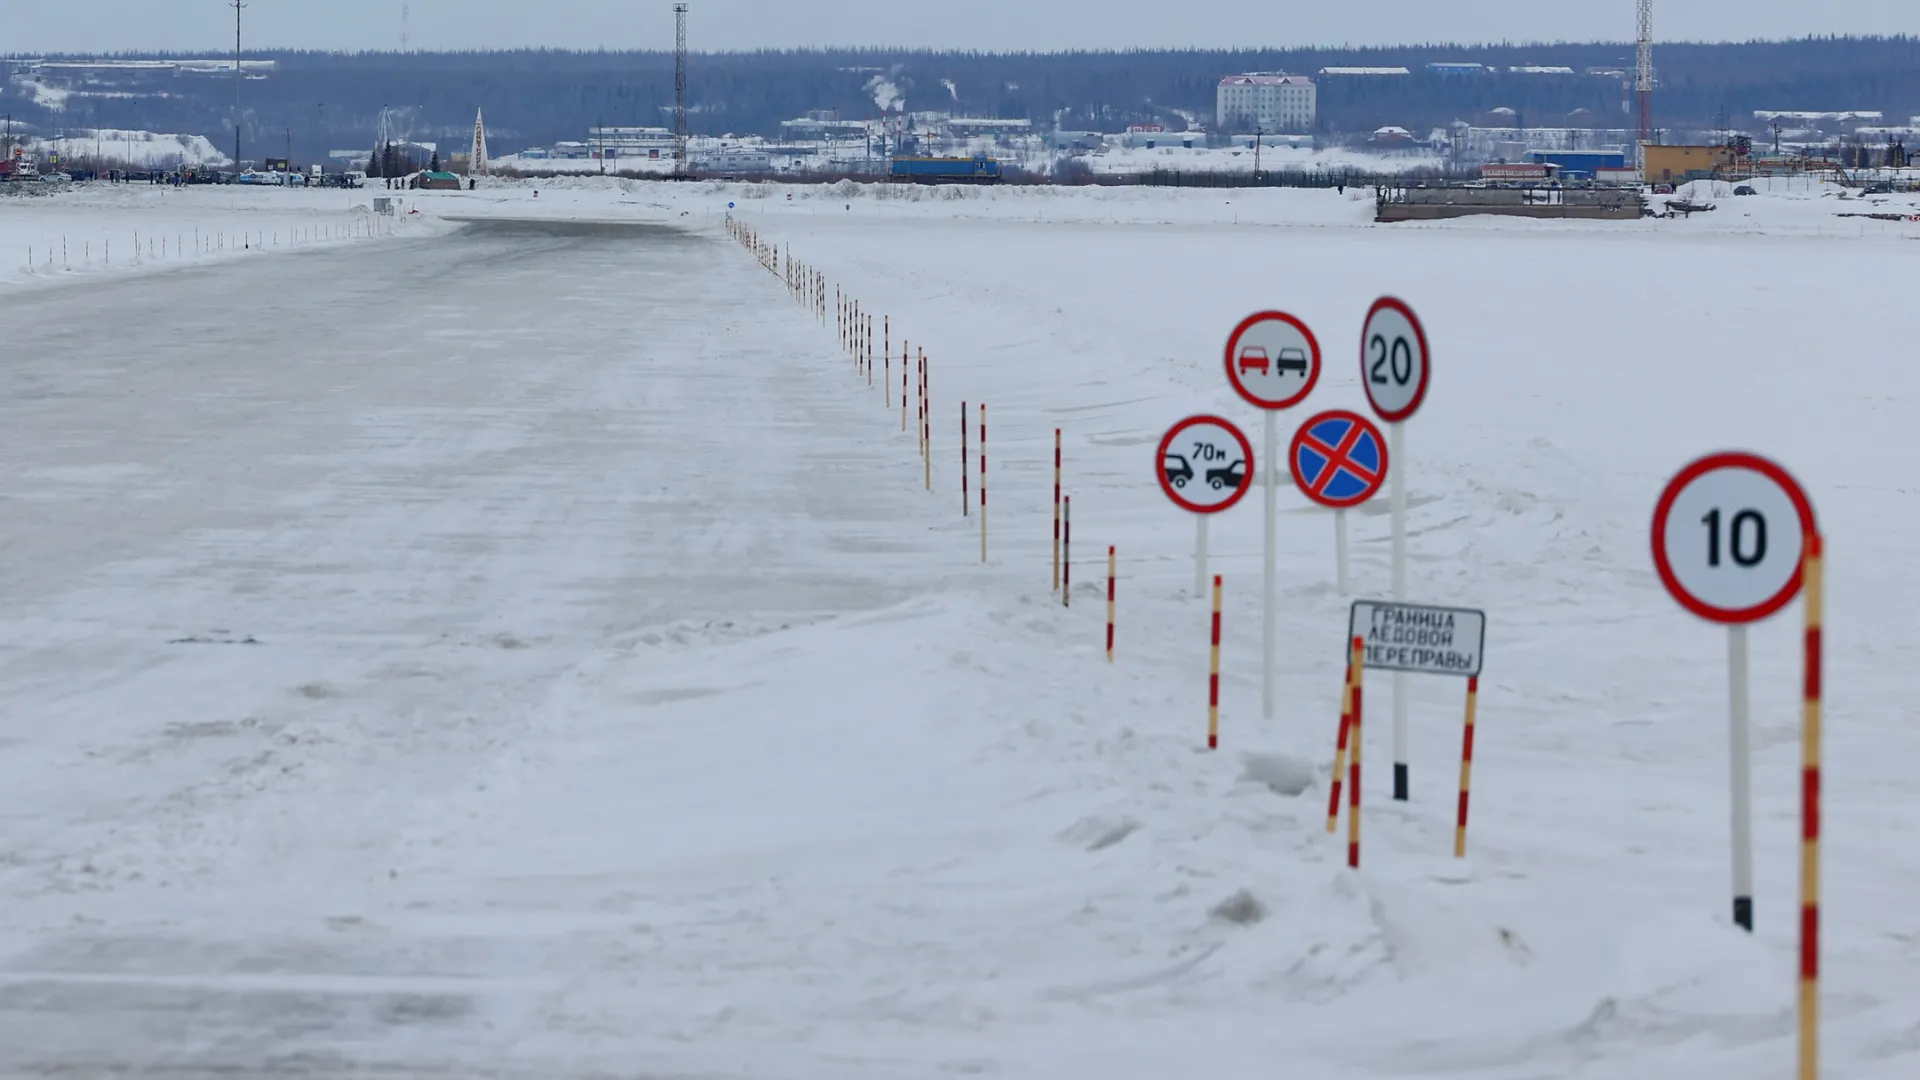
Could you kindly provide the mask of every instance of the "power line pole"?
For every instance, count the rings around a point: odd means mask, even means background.
[[[688,135],[686,102],[687,80],[687,22],[689,7],[688,3],[675,3],[676,29],[674,131],[674,177],[686,178],[688,174],[687,147]]]
[[[235,70],[234,93],[234,122],[235,126],[234,139],[234,168],[237,175],[241,167],[241,12],[247,5],[241,0],[231,0],[230,5],[236,11],[234,60]]]

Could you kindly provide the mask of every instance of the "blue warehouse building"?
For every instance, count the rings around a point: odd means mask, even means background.
[[[1598,169],[1622,169],[1627,167],[1626,154],[1624,150],[1585,150],[1541,151],[1537,150],[1528,152],[1529,163],[1557,166],[1557,177],[1569,181],[1594,179]]]

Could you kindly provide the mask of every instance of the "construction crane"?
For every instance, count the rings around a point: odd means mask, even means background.
[[[1645,147],[1652,139],[1652,95],[1654,79],[1652,59],[1652,0],[1637,0],[1637,39],[1635,82],[1638,110],[1638,139],[1640,166],[1645,169]]]
[[[690,174],[687,153],[688,134],[686,97],[687,87],[687,20],[689,8],[688,3],[675,3],[674,8],[676,23],[674,133],[674,177],[684,179]]]

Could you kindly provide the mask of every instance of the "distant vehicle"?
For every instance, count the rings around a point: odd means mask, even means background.
[[[1221,490],[1229,487],[1237,489],[1244,483],[1243,460],[1221,468],[1206,470],[1206,480],[1214,490]]]
[[[1672,184],[1663,183],[1655,186],[1653,190],[1654,194],[1659,195],[1668,195],[1674,193],[1674,188]]]
[[[1175,488],[1184,488],[1185,484],[1194,476],[1194,470],[1183,455],[1168,453],[1163,462],[1163,469],[1168,480]]]
[[[1308,358],[1304,350],[1297,348],[1284,348],[1281,352],[1275,366],[1277,371],[1292,371],[1305,377],[1308,367]]]
[[[1239,369],[1242,374],[1252,371],[1257,371],[1263,375],[1270,374],[1270,366],[1269,357],[1264,347],[1256,346],[1244,346],[1241,351],[1238,361]]]
[[[1757,195],[1757,190],[1753,187],[1749,185],[1739,185],[1734,188],[1732,194],[1736,196],[1750,196]]]
[[[969,158],[904,157],[893,159],[890,170],[893,179],[927,183],[997,183],[1001,178],[1000,164],[997,160],[982,155]]]

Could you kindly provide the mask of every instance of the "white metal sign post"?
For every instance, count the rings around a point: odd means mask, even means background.
[[[1374,303],[1363,325],[1360,355],[1362,383],[1375,413],[1388,423],[1388,455],[1392,463],[1389,479],[1392,536],[1391,543],[1392,598],[1397,601],[1406,598],[1406,467],[1404,421],[1413,415],[1424,401],[1430,378],[1430,353],[1421,323],[1404,301],[1384,296]],[[1394,799],[1405,802],[1408,798],[1408,693],[1404,673],[1396,671],[1394,678]]]
[[[1275,709],[1274,677],[1277,646],[1276,618],[1277,480],[1280,460],[1277,450],[1277,412],[1305,400],[1317,382],[1321,371],[1321,351],[1316,338],[1301,320],[1284,312],[1264,310],[1240,322],[1226,340],[1225,363],[1228,380],[1241,397],[1263,411],[1264,515],[1262,674],[1263,717],[1272,719]]]
[[[1199,414],[1179,421],[1164,435],[1157,448],[1155,474],[1163,491],[1177,506],[1197,516],[1196,571],[1202,595],[1206,595],[1207,521],[1211,515],[1229,509],[1243,498],[1251,486],[1256,464],[1251,445],[1244,433],[1227,419]]]
[[[1816,531],[1812,505],[1796,481],[1777,464],[1750,453],[1726,452],[1706,456],[1683,468],[1668,484],[1655,507],[1651,533],[1653,561],[1664,586],[1683,607],[1701,618],[1728,626],[1733,912],[1735,922],[1751,932],[1753,909],[1747,625],[1769,617],[1790,602],[1802,588],[1805,553]]]

